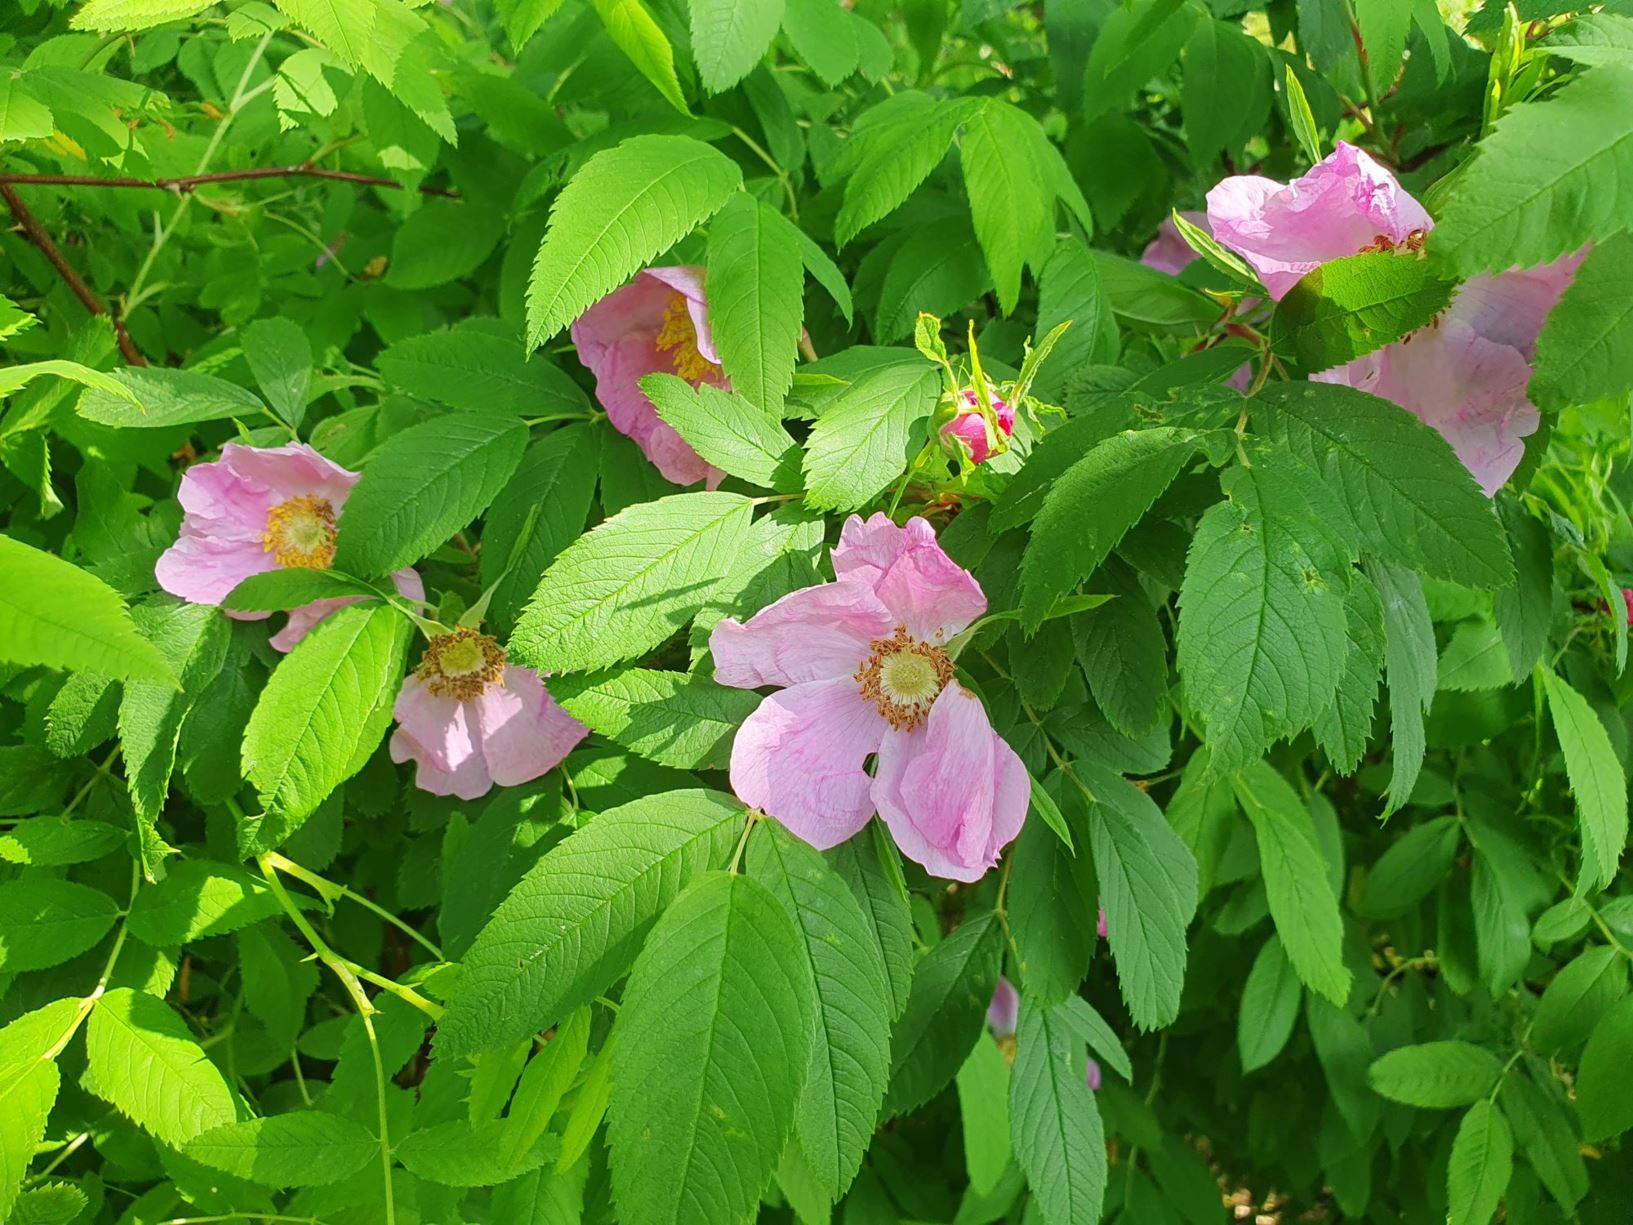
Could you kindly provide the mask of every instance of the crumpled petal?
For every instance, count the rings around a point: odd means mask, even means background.
[[[1342,367],[1312,375],[1312,380],[1350,385],[1398,403],[1442,434],[1489,497],[1510,478],[1523,457],[1523,439],[1536,431],[1540,416],[1525,395],[1531,367],[1518,349],[1485,339],[1460,320],[1445,317],[1401,342],[1366,355]]]
[[[732,789],[741,801],[774,817],[795,835],[821,851],[837,845],[862,830],[875,809],[869,792],[873,782],[863,769],[868,755],[876,751],[887,726],[874,705],[863,699],[850,676],[801,683],[768,696],[739,728],[731,751],[730,774]]]
[[[284,628],[269,638],[269,645],[281,652],[289,652],[322,620],[338,609],[358,602],[369,597],[353,596],[318,600],[290,611]],[[400,595],[417,602],[424,602],[425,592],[422,580],[412,566],[395,571],[391,578]]]
[[[1479,275],[1460,285],[1445,317],[1462,322],[1484,339],[1516,348],[1528,361],[1534,356],[1536,341],[1549,313],[1570,284],[1590,249],[1586,248],[1544,266]]]
[[[868,583],[899,625],[905,625],[910,635],[931,643],[954,636],[986,611],[987,602],[975,578],[949,558],[937,541],[933,527],[918,516],[899,528],[881,511],[865,522],[853,514],[843,527],[840,542],[831,553],[836,576]]]
[[[491,685],[471,704],[486,767],[494,783],[512,787],[539,777],[558,766],[590,731],[559,706],[532,668],[508,666],[499,683]]]
[[[786,595],[742,623],[730,617],[717,624],[709,638],[719,683],[736,687],[787,686],[829,678],[852,677],[868,657],[872,640],[890,636],[897,622],[866,583],[841,581],[801,589]]]
[[[1433,222],[1424,209],[1386,170],[1361,149],[1340,140],[1333,152],[1301,177],[1285,185],[1256,175],[1227,177],[1207,194],[1207,218],[1213,238],[1242,257],[1254,268],[1273,299],[1279,300],[1307,273],[1322,263],[1369,249],[1381,237],[1398,246],[1412,233],[1432,229]]]
[[[978,697],[954,681],[938,697],[925,724],[910,732],[890,730],[881,745],[872,796],[900,850],[935,876],[968,882],[977,880],[996,863],[1001,850],[1017,835],[1024,821],[1030,797],[1030,781],[1016,754],[994,731]]]

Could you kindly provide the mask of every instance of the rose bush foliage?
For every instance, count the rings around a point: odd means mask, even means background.
[[[15,0],[0,13],[0,397],[0,1222],[663,1223],[1209,1224],[1261,1211],[1278,1220],[1624,1222],[1633,1211],[1633,894],[1626,881],[1633,599],[1633,8],[1357,0]]]

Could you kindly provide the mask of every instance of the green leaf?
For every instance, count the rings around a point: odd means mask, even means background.
[[[49,138],[55,129],[51,110],[33,95],[19,73],[8,72],[0,76],[0,141],[19,141]]]
[[[51,878],[32,876],[0,885],[0,971],[8,975],[53,967],[96,946],[112,927],[120,908],[108,895],[89,886]]]
[[[576,1011],[557,1027],[553,1036],[529,1061],[522,1073],[507,1115],[501,1158],[508,1164],[517,1163],[523,1154],[531,1150],[548,1127],[565,1094],[576,1081],[586,1056],[592,1023],[588,1007]],[[533,1039],[523,1039],[523,1050],[533,1045]],[[502,1049],[488,1053],[488,1057],[502,1053]]]
[[[1578,692],[1551,670],[1542,669],[1540,674],[1554,728],[1565,757],[1566,768],[1581,824],[1582,854],[1578,892],[1607,888],[1617,875],[1621,854],[1627,843],[1629,804],[1626,777],[1601,718]]]
[[[536,417],[587,411],[588,406],[584,394],[568,376],[542,357],[530,356],[517,339],[471,328],[459,328],[422,334],[397,341],[379,355],[375,364],[391,384],[412,395],[473,412]]]
[[[1279,78],[1284,93],[1291,127],[1295,137],[1309,162],[1313,165],[1320,162],[1323,156],[1319,131],[1305,91],[1295,72],[1285,69]]]
[[[1549,315],[1537,342],[1528,397],[1545,410],[1559,411],[1571,404],[1580,404],[1620,394],[1633,386],[1633,298],[1626,288],[1633,279],[1633,234],[1622,233],[1594,247]],[[1633,50],[1628,51],[1628,63],[1633,66]]]
[[[615,1035],[613,1090],[608,1133],[614,1197],[625,1219],[690,1225],[710,1225],[750,1219],[775,1170],[795,1117],[795,1099],[809,1067],[813,1003],[809,971],[795,969],[806,955],[792,921],[765,886],[748,877],[713,872],[692,883],[660,918],[631,970]]]
[[[1364,550],[1437,577],[1476,587],[1499,587],[1511,581],[1514,572],[1506,540],[1490,504],[1442,436],[1398,405],[1335,383],[1291,382],[1268,387],[1253,401],[1254,423],[1318,471],[1354,520]]]
[[[440,199],[426,202],[406,219],[393,236],[392,250],[383,283],[394,289],[408,291],[431,289],[473,276],[490,257],[504,226],[503,215],[494,209],[460,201]]]
[[[724,769],[729,763],[731,740],[742,721],[760,704],[760,695],[750,691],[725,687],[703,677],[634,667],[551,680],[551,693],[573,717],[619,745],[658,763],[685,769]]]
[[[1538,1051],[1553,1052],[1573,1048],[1587,1038],[1599,1020],[1628,993],[1628,963],[1618,949],[1611,946],[1595,946],[1585,950],[1559,971],[1545,989],[1538,1003],[1532,1026],[1532,1039]]]
[[[1234,24],[1205,17],[1197,20],[1184,46],[1181,104],[1186,140],[1195,164],[1204,167],[1213,165],[1222,151],[1235,148],[1261,128],[1270,106],[1269,63],[1260,44],[1245,33],[1239,22]]]
[[[1547,100],[1514,106],[1501,118],[1449,192],[1431,239],[1431,251],[1462,276],[1544,264],[1594,241],[1606,239],[1627,225],[1618,186],[1633,175],[1633,66],[1606,65],[1570,80]]]
[[[736,194],[715,217],[709,228],[706,277],[710,330],[725,374],[731,381],[732,389],[773,420],[777,417],[793,380],[795,355],[803,323],[803,261],[792,223],[747,192]],[[694,32],[701,3],[742,11],[772,6],[772,0],[755,0],[747,5],[729,0],[696,0],[693,9]]]
[[[1366,53],[1362,66],[1371,79],[1371,96],[1381,97],[1389,91],[1400,70],[1411,23],[1411,0],[1356,0],[1354,7],[1360,37]]]
[[[1430,263],[1410,253],[1368,252],[1327,262],[1304,276],[1277,304],[1272,322],[1272,341],[1278,353],[1288,360],[1294,373],[1326,371],[1395,342],[1429,323],[1448,304],[1454,285],[1435,274]]]
[[[292,427],[300,424],[305,414],[312,373],[313,357],[307,336],[298,325],[280,316],[257,320],[246,326],[239,337],[246,362],[272,409]]]
[[[1064,1015],[1067,1022],[1090,1049],[1126,1080],[1133,1082],[1133,1071],[1128,1055],[1116,1035],[1100,1014],[1080,996],[1074,995],[1065,1002]]]
[[[1343,577],[1348,569],[1345,558],[1297,484],[1262,461],[1252,468],[1235,468],[1221,478],[1228,500],[1204,513],[1189,550],[1179,604],[1178,663],[1187,705],[1199,716],[1216,770],[1229,771],[1253,761],[1275,740],[1294,735],[1319,717],[1331,701],[1344,672],[1346,651]]]
[[[892,1033],[892,1070],[885,1115],[891,1117],[911,1112],[939,1093],[953,1078],[982,1032],[986,1010],[997,982],[1003,951],[1002,932],[992,913],[966,919],[960,927],[931,948],[916,966],[908,1005]]]
[[[496,1219],[521,1225],[578,1225],[583,1219],[585,1181],[589,1166],[581,1162],[561,1173],[549,1168],[533,1171],[493,1189],[492,1206]]]
[[[1013,1146],[1044,1225],[1068,1225],[1099,1220],[1107,1182],[1107,1151],[1098,1107],[1085,1079],[1085,1056],[1064,1008],[1040,1009],[1023,998],[1020,1009],[1009,1105]]]
[[[768,49],[782,21],[784,10],[783,0],[690,0],[692,47],[700,78],[710,92],[721,93],[735,85],[757,65]]]
[[[564,0],[497,0],[496,6],[504,23],[506,34],[515,49],[520,51],[544,23],[562,7]]]
[[[700,383],[695,389],[673,374],[655,373],[643,377],[639,384],[665,421],[710,464],[759,487],[795,491],[800,483],[798,446],[775,415],[733,392]]]
[[[1595,1025],[1581,1059],[1575,1083],[1577,1113],[1580,1120],[1584,1139],[1590,1142],[1607,1139],[1633,1128],[1633,1096],[1626,1091],[1633,1072],[1633,997],[1624,999]]]
[[[1290,785],[1268,764],[1260,761],[1232,780],[1239,800],[1257,835],[1260,863],[1271,914],[1286,955],[1304,984],[1341,1007],[1349,995],[1352,980],[1342,956],[1343,927],[1336,900],[1308,812]]]
[[[1514,582],[1494,592],[1493,609],[1508,655],[1514,681],[1527,679],[1546,648],[1552,619],[1553,565],[1553,542],[1546,523],[1529,514],[1516,499],[1501,493],[1495,504],[1511,543],[1516,573]]]
[[[1090,843],[1107,917],[1108,937],[1122,995],[1136,1024],[1149,1031],[1170,1024],[1178,1014],[1186,962],[1186,929],[1197,905],[1196,860],[1151,798],[1136,786],[1108,770],[1080,761],[1074,768],[1095,798],[1089,813]]]
[[[557,1156],[562,1144],[558,1136],[542,1133],[530,1149],[517,1155],[503,1144],[507,1124],[497,1119],[474,1124],[462,1118],[437,1123],[413,1132],[395,1146],[394,1155],[415,1177],[448,1187],[482,1187],[502,1183],[537,1168]]]
[[[131,908],[128,923],[130,934],[155,947],[171,947],[235,930],[280,912],[280,904],[265,883],[233,865],[190,860],[177,864],[162,881],[141,890]]]
[[[335,1115],[307,1110],[231,1123],[205,1132],[185,1146],[186,1155],[208,1167],[266,1186],[278,1188],[323,1186],[338,1182],[358,1172],[379,1156],[380,1142],[361,1124]]]
[[[1500,1096],[1500,1103],[1512,1128],[1517,1145],[1543,1183],[1568,1214],[1587,1192],[1589,1183],[1576,1126],[1563,1102],[1563,1095],[1551,1085],[1546,1090],[1524,1076],[1511,1076],[1504,1079]]]
[[[652,795],[604,812],[550,850],[528,873],[493,914],[464,958],[461,976],[437,1028],[436,1049],[441,1058],[455,1057],[510,1043],[541,1030],[592,999],[623,974],[653,920],[693,878],[724,861],[740,833],[746,810],[730,796],[699,790]]]
[[[42,816],[22,819],[0,835],[0,859],[14,864],[40,866],[65,866],[96,860],[125,844],[127,837],[126,831],[116,826],[92,820],[65,821],[59,817]]]
[[[885,961],[866,914],[846,883],[818,853],[771,821],[750,838],[747,870],[768,888],[792,921],[813,975],[814,1022],[810,1063],[795,1113],[795,1135],[820,1188],[829,1199],[836,1202],[850,1186],[872,1139],[889,1080],[891,1064],[891,1002]]]
[[[1361,570],[1350,574],[1350,585],[1345,602],[1347,642],[1344,673],[1330,706],[1317,719],[1313,728],[1318,742],[1338,772],[1349,775],[1356,769],[1371,738],[1375,698],[1384,661],[1385,646],[1382,604],[1376,586]]]
[[[1506,688],[1512,683],[1510,664],[1503,639],[1496,626],[1487,621],[1467,621],[1459,625],[1441,656],[1437,666],[1437,687],[1439,691],[1472,692]]]
[[[937,316],[954,314],[966,304],[990,290],[992,283],[969,220],[955,214],[916,228],[894,250],[884,276],[874,320],[875,338],[892,341],[911,335],[921,312]]]
[[[1238,1047],[1244,1074],[1272,1063],[1286,1045],[1296,1021],[1302,996],[1301,983],[1278,937],[1272,933],[1256,957],[1245,982],[1238,1018]]]
[[[181,1147],[206,1131],[235,1121],[235,1099],[225,1080],[193,1038],[185,1022],[157,997],[127,988],[115,988],[97,1000],[87,1024],[87,1088],[108,1101],[139,1126],[170,1146]]]
[[[977,235],[993,278],[1001,310],[1007,315],[1015,309],[1019,296],[1023,264],[1031,262],[1040,249],[1047,253],[1052,219],[1052,193],[1042,189],[1049,175],[1034,153],[1034,143],[1041,135],[1034,118],[1006,102],[990,97],[966,119],[960,143],[963,177]]]
[[[1094,876],[1085,853],[1074,854],[1069,845],[1044,821],[1027,821],[1018,836],[1010,859],[1009,924],[1020,989],[1043,1006],[1061,1003],[1075,991],[1087,973],[1096,942],[1097,901]],[[1035,780],[1031,786],[1034,804],[1049,793]]]
[[[396,433],[372,452],[360,480],[350,493],[339,520],[335,564],[339,569],[363,576],[385,575],[419,560],[464,528],[492,502],[519,466],[527,441],[527,427],[520,422],[497,415],[462,414],[437,417]]]
[[[1490,1051],[1463,1041],[1449,1040],[1399,1047],[1375,1060],[1367,1070],[1367,1081],[1376,1092],[1390,1100],[1425,1108],[1450,1108],[1470,1105],[1487,1097],[1497,1085],[1503,1071],[1501,1062]]]
[[[588,159],[555,199],[547,231],[533,267],[527,301],[528,347],[538,347],[726,204],[741,185],[741,171],[729,158],[699,141],[684,136],[646,135],[632,137]]]
[[[69,21],[70,27],[77,30],[112,31],[122,32],[147,29],[167,22],[185,20],[211,7],[212,0],[86,0]]]
[[[1168,695],[1167,642],[1158,613],[1131,567],[1109,558],[1096,572],[1094,586],[1117,597],[1101,607],[1072,615],[1070,624],[1076,655],[1097,705],[1117,731],[1134,738],[1148,733],[1166,710]]]
[[[1447,1172],[1448,1225],[1489,1225],[1512,1175],[1513,1141],[1508,1124],[1499,1108],[1491,1100],[1474,1103],[1461,1122],[1452,1149]]]
[[[43,1141],[50,1113],[57,1097],[60,1076],[55,1063],[37,1058],[0,1068],[0,1220],[16,1220],[13,1211],[20,1188],[36,1150]]]
[[[1034,632],[1057,602],[1090,576],[1175,479],[1199,449],[1196,435],[1188,430],[1162,427],[1118,433],[1094,446],[1051,484],[1038,511],[1020,568],[1022,624]]]
[[[1199,9],[1180,0],[1144,0],[1137,4],[1120,6],[1109,13],[1098,33],[1084,67],[1083,98],[1083,119],[1091,120],[1126,103],[1133,92],[1177,60],[1199,16]]]
[[[1407,913],[1434,889],[1451,869],[1461,843],[1461,829],[1456,816],[1443,816],[1415,825],[1379,857],[1370,870],[1355,905],[1356,912],[1364,917],[1379,919],[1396,917]]]
[[[275,0],[278,7],[295,22],[317,37],[324,46],[350,64],[361,64],[367,53],[368,41],[376,26],[376,6],[366,0]]]
[[[865,831],[826,853],[828,860],[846,881],[861,904],[869,925],[870,936],[880,949],[889,980],[888,1009],[893,1023],[905,1011],[910,997],[915,965],[911,917],[898,853],[881,823],[874,821]]]
[[[268,411],[258,397],[233,383],[198,371],[151,367],[127,367],[110,375],[131,393],[124,396],[94,385],[78,400],[78,415],[100,424],[124,428],[156,428],[233,418],[257,419]]]
[[[892,108],[888,116],[862,129],[850,139],[861,142],[856,146],[854,169],[845,184],[844,199],[834,224],[835,242],[842,248],[864,229],[898,209],[941,162],[958,127],[982,104],[975,98],[954,98],[932,103],[920,94],[894,99],[877,109]]]
[[[139,634],[117,592],[96,577],[52,555],[0,534],[0,568],[9,580],[0,587],[0,659],[17,664],[96,673],[111,677],[176,684],[176,678],[155,647]]]
[[[1009,1063],[995,1041],[978,1039],[956,1076],[965,1161],[971,1192],[984,1197],[993,1192],[1011,1162],[1013,1154],[1008,1103],[1011,1076]]]
[[[223,609],[231,611],[269,611],[292,610],[317,600],[362,596],[374,598],[378,591],[370,584],[335,571],[297,567],[268,571],[250,576],[238,584],[220,604]]]
[[[782,20],[784,32],[796,52],[827,85],[835,86],[856,71],[860,52],[857,41],[857,30],[851,14],[842,8],[836,0],[787,0]]]
[[[515,660],[549,674],[603,668],[649,652],[676,632],[712,599],[749,536],[753,502],[737,494],[697,491],[632,506],[604,522],[566,548],[544,574],[508,645]]]
[[[907,467],[910,447],[917,443],[941,388],[941,376],[934,366],[915,361],[878,366],[860,375],[828,403],[807,438],[804,465],[808,505],[818,510],[859,510],[878,495]]]
[[[591,0],[612,41],[668,102],[684,115],[691,115],[675,70],[673,48],[664,32],[640,0]]]
[[[1386,815],[1399,809],[1410,797],[1423,762],[1426,745],[1424,718],[1437,687],[1437,659],[1433,626],[1419,577],[1408,570],[1377,562],[1368,566],[1382,603],[1384,616],[1386,673],[1390,695],[1393,766],[1388,793]]]
[[[247,724],[242,749],[243,776],[256,787],[266,815],[253,830],[252,841],[259,850],[271,850],[298,829],[339,784],[360,769],[385,733],[400,680],[411,627],[407,620],[388,605],[373,603],[342,608],[320,622],[275,668]]]

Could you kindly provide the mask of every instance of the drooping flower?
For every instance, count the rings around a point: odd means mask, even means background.
[[[614,427],[632,439],[666,479],[682,486],[708,479],[711,486],[722,479],[670,425],[661,420],[654,405],[639,386],[639,379],[651,373],[673,373],[693,385],[728,387],[710,331],[702,268],[694,266],[650,267],[588,309],[570,328],[580,361],[596,376],[596,395]]]
[[[792,592],[744,622],[722,620],[710,638],[719,682],[740,688],[778,687],[739,728],[729,765],[733,789],[744,803],[762,810],[819,850],[831,847],[858,833],[877,810],[902,851],[934,875],[962,881],[978,880],[1022,827],[1030,796],[1030,779],[1016,754],[993,730],[980,700],[956,681],[947,643],[985,611],[986,600],[974,578],[943,553],[928,522],[915,518],[902,528],[878,513],[868,521],[851,516],[832,555],[837,581]],[[874,753],[878,761],[871,777],[864,767]]]
[[[940,434],[956,449],[953,439],[961,440],[969,449],[972,461],[979,466],[1001,449],[1002,442],[1012,436],[1016,418],[1015,409],[1002,399],[992,396],[991,407],[1000,439],[996,439],[990,434],[987,422],[980,410],[980,403],[976,391],[967,389],[961,393],[969,407],[960,411],[941,427]]]
[[[1536,431],[1540,417],[1526,395],[1536,340],[1547,315],[1569,284],[1585,251],[1544,266],[1477,277],[1459,287],[1448,309],[1429,325],[1398,342],[1311,377],[1316,380],[1353,386],[1397,403],[1440,432],[1489,497],[1509,479],[1523,456],[1523,440]],[[1280,300],[1302,276],[1324,262],[1367,251],[1420,250],[1433,220],[1383,167],[1361,150],[1340,141],[1335,151],[1304,176],[1286,185],[1252,175],[1227,178],[1208,194],[1208,219],[1215,238],[1251,263],[1273,298]]]
[[[1200,257],[1181,235],[1171,217],[1165,217],[1159,225],[1156,235],[1143,251],[1140,262],[1153,269],[1176,276]],[[1207,215],[1201,211],[1189,210],[1179,214],[1187,221],[1205,231],[1209,228]]]
[[[416,785],[428,793],[470,800],[486,794],[493,785],[513,786],[538,778],[559,764],[589,732],[554,701],[533,669],[507,664],[505,653],[494,638],[467,627],[431,639],[416,670],[405,679],[393,710],[399,724],[389,741],[394,762],[416,761]]]
[[[999,976],[987,1013],[987,1024],[996,1037],[1003,1038],[1014,1036],[1018,1022],[1019,998],[1016,990],[1006,977]]]

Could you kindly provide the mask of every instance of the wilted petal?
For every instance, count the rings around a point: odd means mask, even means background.
[[[899,528],[880,512],[865,522],[853,514],[842,530],[841,543],[831,551],[836,575],[870,584],[895,621],[919,639],[932,642],[955,635],[986,611],[987,603],[977,581],[942,550],[928,521],[915,517]]]
[[[842,581],[802,589],[784,596],[743,623],[728,617],[715,626],[709,643],[715,661],[717,682],[736,687],[786,686],[830,678],[851,677],[868,657],[872,640],[889,636],[897,622],[865,583]]]
[[[534,671],[525,667],[507,666],[500,682],[490,686],[471,703],[483,754],[493,781],[504,787],[534,780],[556,767],[587,734],[589,729],[571,717],[552,697]]]
[[[1397,246],[1414,233],[1430,230],[1433,220],[1384,168],[1359,148],[1340,141],[1333,152],[1300,178],[1286,184],[1258,176],[1236,176],[1225,179],[1207,194],[1207,220],[1214,239],[1242,256],[1255,270],[1273,298],[1279,300],[1308,272],[1322,263],[1370,249],[1380,237]]]
[[[875,810],[869,794],[872,781],[863,769],[868,755],[878,749],[886,725],[873,704],[863,700],[853,679],[844,677],[799,684],[767,697],[739,728],[731,751],[730,780],[738,799],[773,816],[797,836],[818,849],[829,849],[859,832]]]

